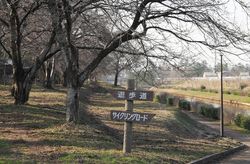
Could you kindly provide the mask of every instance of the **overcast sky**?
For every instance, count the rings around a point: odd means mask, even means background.
[[[228,18],[238,25],[241,29],[242,30],[249,33],[250,26],[249,23],[249,18],[244,10],[240,7],[238,3],[235,2],[235,0],[230,0],[226,8],[229,13]],[[248,54],[243,54],[238,57],[228,54],[224,54],[224,62],[228,63],[229,66],[234,65],[239,63],[246,64],[250,64],[250,52],[249,54],[247,53]],[[217,59],[216,62],[219,62],[220,56],[220,54],[221,53],[213,51],[215,52],[209,54],[209,56],[213,56],[208,60],[211,60],[210,63],[215,63],[215,59]],[[243,0],[249,4],[250,6],[250,2],[247,2],[250,0]],[[234,51],[236,50],[231,50]],[[216,55],[217,57],[214,56]],[[250,45],[249,46],[250,48]]]
[[[176,51],[184,55],[193,56],[191,55],[197,56],[196,59],[201,61],[204,60],[208,62],[210,66],[214,67],[215,64],[220,63],[220,57],[221,53],[217,51],[209,49],[210,48],[197,44],[190,44],[180,43],[180,40],[176,39],[175,37],[168,34],[167,34],[163,36],[157,35],[157,39],[162,40],[162,43],[169,47],[170,50]],[[225,10],[228,12],[222,17],[226,17],[228,21],[232,22],[238,26],[243,31],[249,33],[249,18],[246,13],[235,0],[230,0],[228,4],[225,6]],[[236,56],[231,54],[225,53],[223,53],[224,62],[226,62],[230,68],[231,67],[239,63],[246,64],[250,64],[250,54],[240,54],[243,53],[241,51],[237,50],[234,48],[228,48],[225,50],[236,53],[241,55],[240,56]],[[178,22],[174,22],[173,20],[173,27],[178,27],[178,25],[181,27],[186,27],[186,29],[190,30],[192,38],[196,40],[203,40],[203,34],[197,30],[196,26],[190,25],[190,26],[185,23],[181,24]],[[156,50],[155,53],[161,54],[162,52]],[[164,24],[160,25],[164,27]],[[153,36],[156,33],[152,33]],[[247,47],[250,48],[250,45]],[[166,39],[163,38],[165,37]]]

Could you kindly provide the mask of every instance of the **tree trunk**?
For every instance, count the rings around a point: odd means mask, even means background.
[[[79,56],[78,51],[72,44],[71,46],[70,51],[70,55],[69,53],[71,60],[70,60],[67,61],[67,74],[66,78],[67,84],[67,100],[66,109],[67,107],[66,116],[66,120],[67,122],[71,122],[78,123],[79,111],[79,89],[80,91],[78,72],[79,71],[78,58]]]
[[[66,87],[67,87],[67,71],[66,69],[63,73],[63,86]]]
[[[118,83],[119,71],[116,71],[115,76],[114,82],[114,86],[118,86]]]
[[[72,122],[77,123],[79,114],[78,115],[79,107],[79,91],[80,87],[79,82],[79,53],[75,46],[73,44],[72,37],[72,27],[71,12],[72,8],[70,6],[68,1],[64,0],[63,1],[62,3],[58,1],[52,1],[48,0],[48,5],[49,11],[51,15],[52,21],[52,25],[56,31],[56,40],[61,48],[65,58],[66,68],[66,79],[68,91],[67,92],[66,117],[66,121],[68,122]],[[61,6],[60,8],[58,4],[60,4],[64,7],[63,11]],[[65,18],[65,26],[62,26]]]
[[[51,75],[52,67],[51,69],[52,66],[50,62],[49,62],[45,64],[45,74],[44,87],[50,89],[52,88],[52,84]]]
[[[20,12],[18,12],[18,8],[20,8],[19,3],[21,1],[2,1],[3,5],[9,4],[8,7],[10,11],[8,12],[10,13],[9,18],[10,39],[10,51],[6,51],[9,56],[12,60],[13,66],[13,87],[11,92],[15,99],[15,104],[23,104],[27,102],[29,98],[29,94],[31,90],[32,83],[34,82],[37,72],[43,63],[43,62],[47,60],[57,52],[59,51],[59,50],[55,52],[48,55],[52,46],[54,42],[55,36],[54,30],[51,34],[50,40],[49,41],[44,48],[40,54],[39,57],[36,57],[35,64],[33,65],[27,70],[24,69],[22,61],[22,52],[21,48],[23,44],[22,42],[23,38],[24,27],[22,23],[24,23],[31,13],[35,12],[39,7],[33,10],[30,10],[22,19],[18,19],[20,18]]]
[[[18,105],[22,105],[26,103],[28,101],[31,88],[32,84],[32,81],[26,81],[25,79],[26,75],[24,70],[21,68],[16,68],[18,69],[14,69],[14,76],[13,74],[14,79],[13,88],[12,90],[15,101],[14,103]]]
[[[66,109],[67,107],[66,116],[66,121],[68,122],[72,122],[76,123],[78,122],[79,112],[79,88],[75,87],[69,87],[67,91],[67,104]]]
[[[49,62],[45,63],[45,74],[44,87],[50,89],[54,88],[52,86],[54,71],[55,64],[55,60],[54,57],[52,61],[47,61]]]
[[[15,100],[14,104],[18,105],[22,105],[26,103],[28,101],[30,92],[31,91],[31,87],[32,85],[28,83],[24,82],[17,82],[15,85],[14,96]]]

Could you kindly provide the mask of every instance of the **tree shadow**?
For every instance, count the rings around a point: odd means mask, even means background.
[[[91,102],[89,98],[90,97],[95,93],[92,90],[88,89],[81,89],[80,92],[80,98],[81,106],[79,112],[80,120],[79,118],[79,123],[82,124],[87,124],[93,128],[101,131],[106,135],[108,135],[115,139],[115,142],[122,144],[122,135],[119,130],[116,129],[108,126],[99,118],[97,116],[90,112],[87,104],[92,104],[92,100]],[[104,103],[102,106],[104,106],[106,107]]]
[[[52,110],[35,106],[27,105],[0,105],[0,127],[5,128],[9,127],[23,129],[42,129],[54,126],[58,124],[62,123],[62,117],[65,117],[65,112],[63,113],[62,111]]]

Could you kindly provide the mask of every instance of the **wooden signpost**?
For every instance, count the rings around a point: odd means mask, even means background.
[[[152,101],[153,99],[153,92],[149,91],[142,91],[134,90],[135,88],[135,80],[133,79],[128,79],[127,84],[127,90],[118,90],[112,91],[112,94],[116,99],[121,100],[125,100],[125,107],[126,111],[111,111],[110,116],[111,114],[111,119],[115,121],[125,121],[124,126],[123,152],[125,153],[129,153],[131,152],[132,142],[132,123],[144,123],[148,122],[153,118],[155,114],[145,113],[141,113],[133,112],[133,102],[134,100],[145,101]]]

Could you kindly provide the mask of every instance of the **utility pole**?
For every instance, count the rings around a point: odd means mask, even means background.
[[[222,64],[223,60],[223,56],[221,53],[220,57],[221,55],[221,92],[220,90],[221,98],[221,103],[220,118],[220,136],[223,137],[224,137],[224,123],[223,108],[223,62]]]

